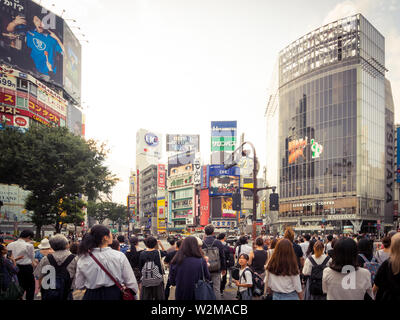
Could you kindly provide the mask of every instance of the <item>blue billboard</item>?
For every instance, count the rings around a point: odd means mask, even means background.
[[[208,170],[209,178],[209,196],[230,196],[237,191],[240,187],[240,167],[233,167],[229,169],[225,169],[223,165],[210,165]]]

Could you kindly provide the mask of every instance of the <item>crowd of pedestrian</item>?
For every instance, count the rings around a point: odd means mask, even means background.
[[[377,247],[371,235],[297,235],[288,227],[282,236],[262,235],[249,243],[250,238],[243,234],[233,246],[226,243],[226,233],[215,234],[214,225],[205,226],[203,238],[191,236],[180,239],[173,237],[168,238],[169,247],[166,251],[161,241],[150,235],[144,239],[145,248],[140,247],[138,237],[134,236],[127,239],[122,235],[115,238],[107,227],[95,224],[82,238],[68,239],[60,233],[42,240],[35,251],[33,244],[34,233],[24,229],[16,241],[0,246],[0,299],[7,300],[25,299],[60,300],[118,300],[127,299],[148,300],[221,300],[227,287],[237,288],[236,300],[400,300],[400,234],[395,231],[389,232]]]

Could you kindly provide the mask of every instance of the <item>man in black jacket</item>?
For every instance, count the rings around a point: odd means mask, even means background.
[[[217,240],[214,234],[214,226],[210,224],[205,227],[205,236],[203,240],[203,244],[202,248],[205,249],[208,247],[217,247],[219,250],[220,266],[221,266],[219,270],[214,272],[210,272],[211,276],[211,279],[213,283],[213,287],[217,300],[221,300],[220,299],[221,274],[223,277],[226,273],[226,260],[224,247],[221,241]]]

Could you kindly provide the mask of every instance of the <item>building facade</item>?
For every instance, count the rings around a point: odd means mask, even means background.
[[[331,23],[309,33],[291,44],[280,52],[278,74],[278,97],[268,104],[266,115],[268,120],[278,121],[278,157],[280,206],[277,224],[281,227],[291,224],[297,231],[322,231],[339,232],[350,226],[354,232],[371,232],[391,226],[393,222],[394,140],[393,117],[394,106],[389,81],[385,79],[385,38],[360,14]]]

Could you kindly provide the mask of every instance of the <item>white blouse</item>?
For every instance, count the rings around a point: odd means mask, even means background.
[[[267,271],[266,278],[268,277],[268,286],[273,292],[284,293],[290,293],[294,291],[299,292],[297,293],[302,292],[302,288],[300,279],[300,275],[290,276],[278,276]]]
[[[96,248],[92,250],[93,255],[95,256],[108,272],[112,274],[119,283],[133,290],[137,293],[138,291],[138,285],[131,266],[126,256],[121,252],[108,247],[104,248]],[[109,287],[115,285],[115,284],[105,272],[98,265],[89,254],[80,256],[77,263],[77,267],[75,279],[75,287],[78,289],[96,289],[102,287]]]

